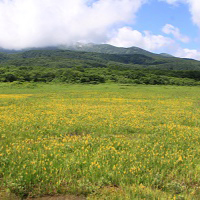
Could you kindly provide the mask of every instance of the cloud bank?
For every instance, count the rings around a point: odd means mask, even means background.
[[[111,33],[115,26],[119,26],[124,23],[128,23],[133,22],[135,15],[138,10],[147,0],[72,0],[74,1],[66,0],[58,0],[60,1],[52,0],[0,0],[0,46],[4,48],[17,49],[31,47],[38,47],[72,43],[77,41],[101,43],[106,41],[109,37],[109,33]]]

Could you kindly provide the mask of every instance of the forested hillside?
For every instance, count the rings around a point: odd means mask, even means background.
[[[119,54],[119,52],[124,52],[124,48],[119,48],[117,53],[117,47],[107,46],[103,45],[102,49],[98,46],[99,51],[105,52],[105,48],[110,49],[110,53],[99,53],[93,52],[64,50],[53,48],[38,50],[33,50],[11,53],[0,53],[0,82],[11,82],[15,81],[22,82],[26,81],[41,82],[52,82],[50,81],[77,83],[95,83],[112,82],[146,84],[164,84],[187,85],[199,85],[200,77],[200,62],[194,60],[177,58],[170,56],[154,54],[135,47],[133,48],[126,49],[129,53]],[[134,49],[139,51],[133,53]],[[114,47],[115,51],[111,51]]]

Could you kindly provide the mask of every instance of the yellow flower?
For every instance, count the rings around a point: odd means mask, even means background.
[[[178,162],[182,162],[183,161],[182,156],[179,156]]]
[[[141,188],[145,188],[145,187],[141,182],[140,187]]]

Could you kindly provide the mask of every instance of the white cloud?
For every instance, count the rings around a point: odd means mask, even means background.
[[[129,27],[123,27],[118,30],[110,41],[108,41],[109,44],[114,45],[120,47],[127,47],[136,46],[151,51],[162,50],[170,48],[174,45],[174,41],[171,39],[167,37],[165,37],[161,35],[154,35],[152,34],[148,31],[144,31],[144,33],[142,33],[136,30],[133,30]]]
[[[195,24],[200,28],[200,1],[198,0],[187,0],[187,4],[188,3],[190,7],[190,11],[192,15],[192,19]]]
[[[183,49],[181,48],[177,50],[174,55],[178,57],[186,58],[190,58],[198,60],[200,60],[200,51],[185,48]]]
[[[138,10],[147,0],[95,0],[97,1],[89,0],[58,0],[60,1],[52,0],[0,0],[0,46],[4,48],[14,48],[16,49],[35,46],[39,46],[54,45],[79,41],[92,42],[105,42],[107,39],[107,33],[111,31],[117,25],[134,21],[135,15]]]
[[[180,31],[177,27],[174,27],[174,26],[170,24],[166,24],[162,29],[162,31],[166,34],[172,34],[176,39],[182,41],[180,42],[186,43],[190,42],[190,41],[189,37],[182,35]]]

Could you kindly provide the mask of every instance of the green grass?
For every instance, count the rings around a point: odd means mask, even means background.
[[[99,85],[69,85],[47,84],[2,84],[0,86],[0,181],[2,189],[9,191],[22,198],[47,195],[66,194],[83,195],[90,199],[200,199],[199,186],[200,164],[199,152],[200,134],[200,112],[199,87],[124,85],[105,84]]]

